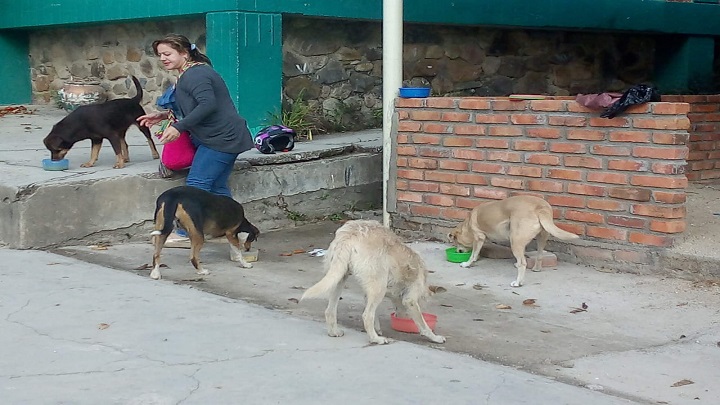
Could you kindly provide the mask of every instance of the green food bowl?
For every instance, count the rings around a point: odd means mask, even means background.
[[[461,263],[467,261],[470,257],[472,253],[471,251],[462,253],[456,251],[456,247],[450,247],[445,250],[446,256],[448,262],[457,263]]]

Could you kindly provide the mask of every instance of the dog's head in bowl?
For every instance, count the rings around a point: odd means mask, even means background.
[[[448,241],[454,245],[456,249],[456,253],[466,253],[471,252],[474,243],[473,232],[467,232],[462,228],[469,225],[468,221],[465,221],[459,225],[448,233]]]

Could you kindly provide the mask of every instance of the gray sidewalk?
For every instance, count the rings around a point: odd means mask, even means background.
[[[5,404],[314,404],[338,403],[355,404],[416,404],[440,402],[458,404],[620,404],[628,401],[461,355],[398,341],[386,346],[368,346],[365,334],[349,330],[343,338],[328,338],[321,323],[299,319],[283,313],[166,282],[160,282],[45,252],[0,249],[0,309],[3,322],[0,338],[0,397]]]

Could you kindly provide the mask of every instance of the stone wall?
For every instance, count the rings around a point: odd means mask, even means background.
[[[134,95],[134,84],[125,76],[134,75],[139,78],[144,88],[143,105],[152,107],[155,101],[174,80],[174,75],[166,71],[153,52],[151,45],[153,41],[171,32],[180,32],[196,43],[201,50],[205,50],[205,29],[204,18],[163,22],[152,22],[36,31],[30,37],[30,53],[33,103],[54,103],[53,96],[68,80],[98,79],[106,91],[108,99],[127,97]]]
[[[590,110],[569,99],[514,101],[507,98],[429,98],[425,99],[398,99],[396,103],[400,120],[397,138],[397,178],[393,220],[393,228],[443,238],[448,229],[467,217],[470,210],[484,200],[499,199],[518,194],[532,194],[542,197],[552,205],[559,226],[582,236],[582,241],[565,246],[565,252],[583,260],[604,260],[609,267],[616,263],[652,265],[656,257],[652,253],[673,244],[674,236],[685,230],[688,143],[690,122],[687,116],[691,106],[687,103],[657,102],[631,107],[622,115],[612,119],[600,118],[598,111]]]
[[[579,93],[623,90],[631,85],[649,81],[653,67],[654,40],[651,36],[457,27],[406,24],[405,28],[404,73],[406,84],[431,86],[434,95],[481,96],[502,96],[514,93],[536,93],[552,95],[573,95]],[[283,65],[285,108],[301,97],[315,108],[321,125],[332,131],[379,127],[382,107],[382,40],[380,23],[327,20],[285,16],[283,20]],[[169,32],[183,32],[204,51],[205,30],[203,17],[185,20],[133,23],[36,31],[31,34],[30,53],[34,103],[53,103],[52,96],[70,78],[99,78],[111,98],[127,96],[133,84],[122,77],[127,74],[136,74],[146,89],[144,104],[150,106],[173,78],[159,63],[150,46],[153,40]]]

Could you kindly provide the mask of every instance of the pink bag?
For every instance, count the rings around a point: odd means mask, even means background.
[[[192,142],[189,132],[186,131],[181,133],[179,137],[174,141],[164,144],[161,156],[161,161],[164,166],[171,170],[180,170],[189,168],[191,166],[194,156],[196,148]]]
[[[576,101],[580,104],[588,108],[593,109],[603,109],[610,106],[618,100],[622,95],[622,93],[602,93],[598,94],[578,94],[576,97]]]

